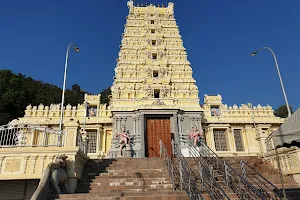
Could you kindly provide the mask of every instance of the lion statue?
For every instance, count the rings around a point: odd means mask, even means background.
[[[67,170],[66,160],[68,157],[64,154],[60,154],[62,155],[57,156],[54,162],[50,163],[47,167],[45,171],[43,173],[38,186],[35,192],[31,198],[31,200],[42,200],[47,198],[49,192],[50,186],[50,184],[52,184],[56,190],[57,194],[61,194],[62,192],[60,185],[62,185],[65,187],[66,193],[69,191],[66,183],[67,179],[67,175],[66,168]]]

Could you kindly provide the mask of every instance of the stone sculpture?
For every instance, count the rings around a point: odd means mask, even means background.
[[[189,140],[190,138],[193,142],[193,145],[196,146],[197,146],[197,144],[202,137],[203,137],[202,133],[201,133],[198,131],[196,126],[195,126],[191,128],[193,129],[192,130],[189,134]]]
[[[47,196],[50,188],[50,184],[53,184],[54,188],[55,188],[57,193],[61,195],[62,191],[60,187],[60,185],[64,186],[65,193],[68,193],[68,188],[66,184],[67,178],[67,171],[66,173],[67,165],[66,160],[68,157],[64,154],[60,154],[62,155],[57,156],[54,162],[50,163],[47,167],[45,171],[43,173],[39,183],[38,187],[35,192],[31,198],[31,200],[42,200],[47,199]]]
[[[119,138],[119,142],[120,146],[119,150],[119,154],[120,156],[124,155],[122,154],[122,150],[125,146],[127,150],[127,146],[128,148],[130,138],[128,133],[126,131],[125,125],[123,125],[121,129],[121,133],[118,133],[116,136],[116,138]]]

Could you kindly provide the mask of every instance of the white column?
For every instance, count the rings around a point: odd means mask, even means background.
[[[133,133],[135,136],[136,132],[136,116],[133,116]]]
[[[98,128],[97,131],[97,140],[96,153],[99,154],[101,150],[102,145],[101,144],[101,135],[100,128]]]
[[[208,134],[207,133],[209,140],[208,138],[207,144],[215,153],[216,150],[215,145],[213,132],[213,128],[209,127],[207,128]]]
[[[228,127],[226,131],[227,133],[228,138],[227,136],[227,138],[229,146],[228,151],[236,151],[235,142],[233,132],[233,130],[229,128]]]

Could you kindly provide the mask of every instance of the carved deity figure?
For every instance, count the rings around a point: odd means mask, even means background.
[[[211,111],[211,115],[217,117],[215,116],[219,116],[217,108],[212,108]]]
[[[119,155],[122,156],[123,154],[122,155],[122,150],[123,148],[128,146],[129,138],[130,140],[129,135],[126,131],[125,125],[123,125],[121,129],[121,133],[117,133],[116,136],[117,139],[118,137],[120,146],[119,151]]]
[[[193,145],[196,146],[197,146],[197,144],[200,140],[201,138],[202,140],[203,136],[202,132],[200,132],[198,131],[196,126],[195,126],[191,128],[193,129],[192,130],[189,134],[189,140],[190,138],[193,142]]]

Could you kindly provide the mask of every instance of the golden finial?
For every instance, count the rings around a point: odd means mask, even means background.
[[[164,8],[165,7],[163,3],[162,4],[162,8]]]

